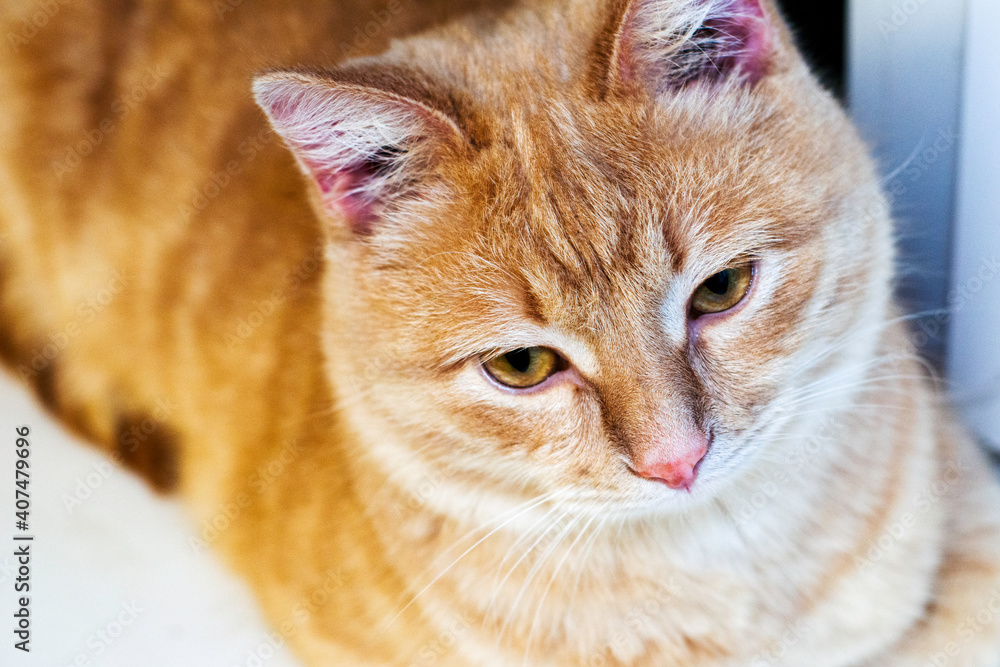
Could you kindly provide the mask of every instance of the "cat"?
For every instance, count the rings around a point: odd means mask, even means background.
[[[0,354],[56,415],[160,491],[183,498],[195,522],[190,548],[215,550],[252,585],[274,628],[269,643],[289,643],[309,665],[880,666],[1000,665],[1000,494],[981,453],[956,424],[907,340],[905,320],[891,298],[894,257],[891,219],[869,154],[841,108],[811,74],[771,0],[558,0],[517,3],[401,1],[276,2],[129,0],[77,3],[6,0],[0,11]]]

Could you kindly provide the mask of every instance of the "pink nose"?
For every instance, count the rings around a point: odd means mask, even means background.
[[[641,477],[666,484],[670,489],[681,490],[690,490],[697,478],[699,465],[707,454],[709,446],[707,439],[700,438],[695,442],[691,443],[680,452],[654,451],[637,463],[636,471]]]

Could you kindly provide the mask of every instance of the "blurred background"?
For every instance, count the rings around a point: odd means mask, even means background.
[[[1000,3],[995,0],[841,0],[819,3],[778,0],[798,33],[800,44],[825,82],[844,101],[879,162],[901,239],[898,295],[912,316],[912,341],[949,383],[955,405],[985,443],[1000,453],[1000,125],[1000,42],[993,33],[1000,22]]]

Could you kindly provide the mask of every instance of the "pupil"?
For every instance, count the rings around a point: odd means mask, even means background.
[[[724,295],[730,290],[730,270],[727,269],[709,278],[704,284],[707,289],[717,295]]]
[[[527,372],[531,366],[532,356],[530,350],[526,349],[520,349],[511,352],[505,355],[508,362],[515,371],[522,374]]]

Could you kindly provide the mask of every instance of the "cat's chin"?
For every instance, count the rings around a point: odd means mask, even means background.
[[[686,515],[699,512],[714,505],[728,483],[723,480],[697,482],[688,489],[676,490],[662,484],[642,479],[640,485],[623,491],[619,498],[603,502],[589,502],[580,504],[581,513],[598,512],[619,520],[647,520],[653,518]]]
[[[709,483],[696,483],[688,490],[674,490],[661,485],[661,488],[646,492],[636,504],[636,513],[644,515],[677,514],[687,513],[698,510],[708,505],[717,498],[719,489],[717,484]]]

